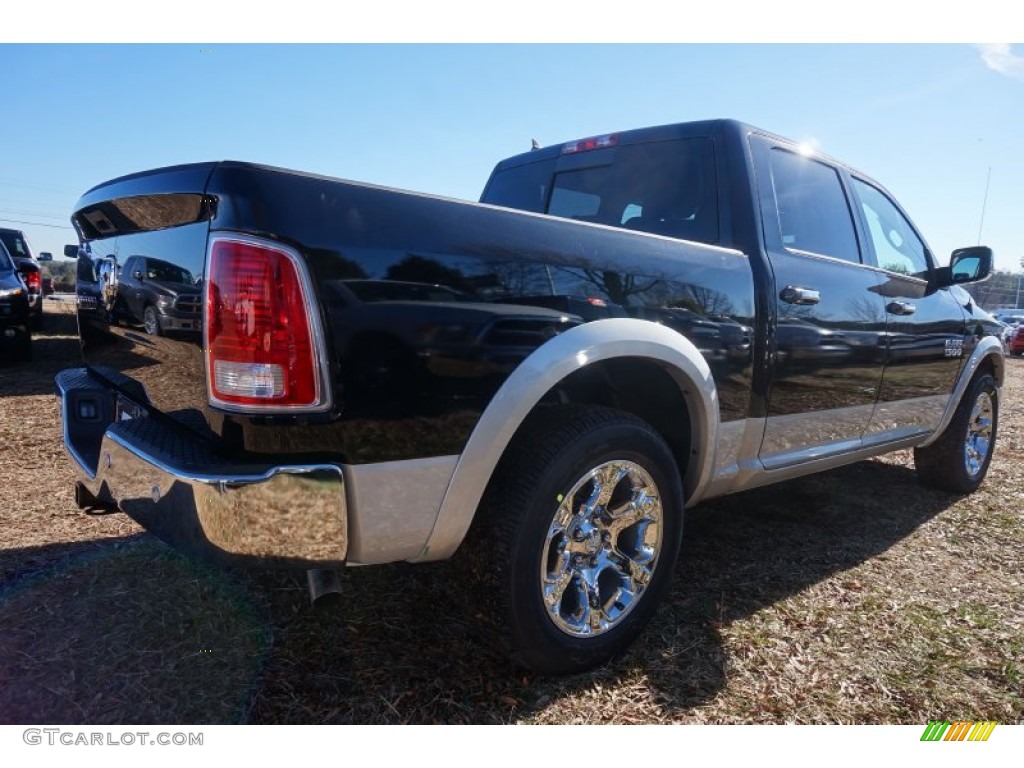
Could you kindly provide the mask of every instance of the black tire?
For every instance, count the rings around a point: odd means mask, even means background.
[[[473,588],[478,590],[475,602],[502,650],[517,664],[545,674],[574,673],[602,664],[626,649],[651,618],[672,577],[681,544],[684,497],[678,469],[671,450],[652,426],[630,414],[604,407],[575,405],[541,409],[527,419],[495,471],[480,506],[479,516],[455,558],[466,568]],[[601,500],[598,482],[586,478],[595,471],[606,473],[607,503],[586,505]]]
[[[159,316],[154,306],[150,304],[146,306],[144,310],[143,323],[144,328],[148,335],[158,336],[162,336],[162,328],[160,324]]]
[[[964,394],[948,426],[939,438],[929,446],[914,449],[915,468],[922,483],[933,487],[958,494],[970,494],[980,486],[988,470],[995,447],[998,425],[999,395],[995,378],[986,371],[976,374]]]

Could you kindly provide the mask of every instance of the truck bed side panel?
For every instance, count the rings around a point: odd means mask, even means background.
[[[579,323],[609,317],[635,317],[667,326],[690,338],[707,359],[717,380],[722,422],[745,419],[750,408],[755,289],[747,257],[738,251],[544,216],[239,163],[221,163],[209,175],[209,184],[190,191],[204,194],[212,219],[151,231],[132,231],[91,241],[94,262],[112,254],[122,267],[130,256],[140,255],[168,262],[201,278],[208,236],[219,231],[240,232],[287,243],[303,256],[311,273],[328,346],[334,409],[329,413],[282,419],[226,413],[207,406],[201,333],[184,331],[155,336],[146,332],[143,319],[120,306],[120,314],[104,310],[101,281],[95,279],[93,306],[83,309],[88,364],[141,382],[153,406],[181,424],[210,437],[222,452],[239,455],[287,455],[358,464],[459,454],[491,396],[523,359],[552,336]],[[160,178],[157,173],[91,190],[79,211],[127,192],[152,193]],[[175,170],[168,192],[179,192],[203,173]]]

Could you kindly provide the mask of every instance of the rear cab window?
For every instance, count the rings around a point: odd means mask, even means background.
[[[487,187],[481,202],[567,218],[706,243],[718,243],[720,229],[713,143],[710,139],[699,137],[634,143],[525,162],[496,172]]]

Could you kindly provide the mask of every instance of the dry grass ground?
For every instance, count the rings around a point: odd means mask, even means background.
[[[1024,720],[1024,466],[1023,361],[1009,360],[997,455],[983,489],[963,499],[918,486],[908,452],[695,508],[688,516],[683,556],[667,604],[627,656],[590,674],[549,680],[513,670],[482,642],[448,564],[351,569],[343,575],[346,598],[340,609],[311,611],[301,574],[216,572],[177,556],[121,515],[89,516],[77,510],[72,499],[72,474],[62,449],[52,374],[78,359],[72,316],[50,315],[33,365],[0,366],[0,481],[9,501],[0,511],[0,723],[778,723],[923,723],[935,717],[1013,722]]]

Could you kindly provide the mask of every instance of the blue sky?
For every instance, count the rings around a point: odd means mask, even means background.
[[[7,117],[0,124],[0,225],[23,228],[36,250],[58,252],[75,238],[67,220],[79,195],[89,187],[118,175],[170,164],[217,159],[246,160],[467,199],[476,199],[495,161],[529,148],[531,137],[545,144],[628,128],[712,117],[733,117],[814,145],[875,177],[896,196],[944,262],[954,247],[982,242],[995,248],[998,268],[1019,271],[1024,251],[1024,153],[1020,148],[1024,116],[1024,47],[947,44],[411,44],[3,44],[0,49]]]

